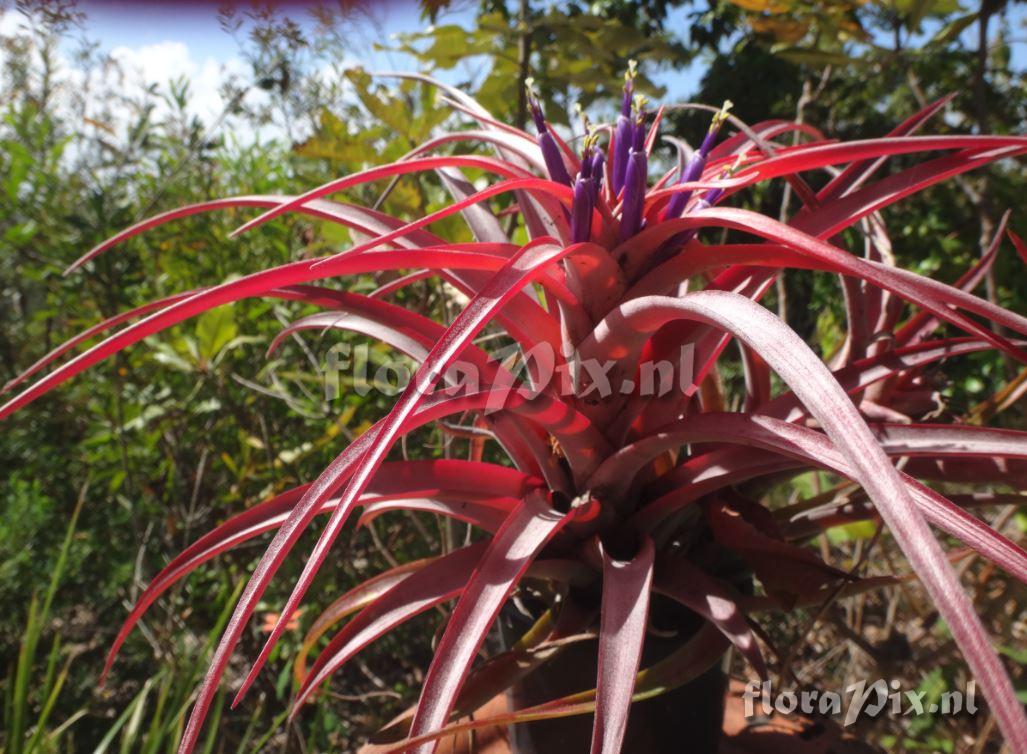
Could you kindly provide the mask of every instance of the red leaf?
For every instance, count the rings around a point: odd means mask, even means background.
[[[539,276],[546,267],[575,250],[575,246],[564,248],[545,242],[531,242],[515,255],[465,308],[430,352],[386,418],[382,421],[353,472],[342,498],[310,556],[283,611],[287,613],[298,605],[335,539],[354,501],[361,493],[400,431],[403,424],[422,402],[443,373],[474,336],[481,331],[499,309],[526,284]],[[330,493],[339,484],[339,456],[311,487],[311,498],[315,500]],[[236,703],[252,683],[280,635],[280,630],[272,632],[236,697]]]
[[[500,182],[485,188],[465,198],[389,232],[315,263],[315,267],[331,269],[334,273],[337,261],[375,248],[458,212],[490,197],[519,190],[529,190],[561,198],[569,205],[573,195],[571,188],[551,181],[535,178],[525,178]]]
[[[447,516],[470,524],[489,532],[498,530],[516,503],[515,498],[492,498],[485,500],[445,500],[433,498],[413,498],[405,497],[392,500],[383,500],[372,502],[364,506],[364,511],[358,520],[357,526],[362,527],[379,516],[390,511],[401,510],[418,511]]]
[[[278,206],[292,197],[277,195],[246,195],[206,201],[173,209],[143,220],[121,231],[93,248],[65,270],[67,275],[110,248],[144,232],[178,219],[218,210],[245,207],[269,208]],[[367,235],[378,235],[401,226],[402,221],[379,211],[341,202],[320,199],[297,207],[296,211],[318,218],[338,223]],[[418,245],[432,245],[445,243],[442,238],[422,230],[416,238]]]
[[[596,705],[591,747],[592,754],[617,754],[620,750],[626,729],[634,687],[645,639],[650,591],[653,576],[654,548],[651,540],[644,536],[638,552],[630,562],[616,561],[603,549],[603,586],[600,625]]]
[[[1015,248],[1024,264],[1027,265],[1027,244],[1015,233],[1010,230],[1008,234]]]
[[[147,337],[215,307],[247,298],[267,295],[276,288],[290,286],[338,274],[358,274],[389,269],[406,269],[427,266],[452,269],[481,269],[485,256],[463,252],[436,250],[400,250],[384,252],[371,252],[347,258],[345,264],[337,263],[334,273],[311,270],[312,261],[299,261],[261,271],[200,291],[157,312],[107,338],[45,376],[0,407],[0,420],[96,363]],[[545,333],[535,330],[528,342],[541,341]]]
[[[875,383],[888,378],[946,358],[992,349],[992,345],[985,341],[969,338],[952,338],[921,343],[916,345],[883,352],[856,362],[835,372],[836,381],[850,394],[856,394]],[[793,421],[807,414],[794,392],[787,392],[777,397],[764,407],[761,413]],[[1016,341],[1018,347],[1027,347],[1027,342]]]
[[[349,616],[365,608],[414,573],[433,561],[429,558],[404,563],[364,581],[338,598],[320,613],[308,630],[294,660],[294,675],[299,685],[307,678],[306,661],[308,654],[321,637],[334,625]]]
[[[461,213],[477,241],[485,241],[509,243],[509,238],[490,209],[482,204],[473,204],[463,209]],[[462,171],[451,168],[444,168],[436,171],[452,196],[458,200],[463,200],[473,195],[475,191],[473,184],[467,181]],[[540,172],[545,173],[545,165],[536,147],[537,159],[535,166]]]
[[[445,132],[418,145],[398,159],[397,162],[402,162],[449,144],[467,142],[483,142],[493,146],[502,154],[506,152],[512,153],[529,165],[538,173],[546,175],[546,168],[541,151],[534,139],[527,138],[523,132],[494,129],[465,129]],[[444,170],[439,170],[440,176]]]
[[[1015,357],[1027,361],[1027,355],[973,320],[954,311],[951,307],[956,306],[988,318],[1023,334],[1027,334],[1027,319],[945,284],[895,268],[860,259],[802,231],[757,213],[734,208],[711,208],[697,211],[686,217],[664,223],[652,230],[643,231],[640,236],[652,233],[654,238],[665,239],[682,230],[709,225],[736,229],[759,235],[828,264],[831,269],[858,277],[893,292],[967,331],[992,342]]]
[[[727,413],[689,416],[673,428],[625,447],[615,465],[630,461],[632,467],[672,447],[689,442],[727,442],[749,446],[744,451],[715,451],[692,459],[666,476],[680,489],[667,491],[638,512],[634,518],[641,529],[649,531],[668,516],[715,490],[765,474],[780,472],[794,467],[792,463],[774,461],[773,457],[750,449],[755,448],[795,459],[799,465],[824,468],[856,480],[853,466],[823,434],[803,426],[761,416]],[[933,524],[963,541],[1027,584],[1027,553],[994,530],[906,474],[899,474],[915,505]],[[902,442],[892,449],[898,456],[908,449],[908,442]],[[907,470],[917,462],[915,458],[905,465]],[[605,476],[611,470],[600,467]],[[951,452],[959,454],[958,446]]]
[[[395,176],[450,167],[456,168],[463,167],[479,168],[503,177],[511,179],[529,178],[530,174],[504,161],[482,156],[453,155],[441,157],[433,157],[397,162],[372,168],[328,182],[299,196],[290,198],[276,207],[247,222],[231,233],[233,237],[288,212],[294,211],[311,201],[360,185]]]
[[[200,687],[180,745],[180,754],[187,754],[194,746],[221,677],[251,615],[271,579],[312,519],[337,490],[354,472],[354,467],[378,437],[384,422],[380,421],[351,444],[306,491],[278,532],[254,570],[222,635]],[[492,395],[485,393],[471,396],[430,396],[411,417],[407,419],[397,431],[401,433],[453,412],[481,407]],[[333,512],[326,531],[334,538],[354,507],[355,496],[342,498]],[[307,566],[325,553],[316,548]],[[267,646],[272,646],[277,637],[273,631]],[[287,604],[286,614],[297,606]]]
[[[792,545],[778,535],[776,529],[769,531],[759,525],[758,519],[752,516],[750,511],[736,504],[729,504],[722,500],[712,500],[705,507],[715,540],[743,557],[763,584],[767,593],[780,599],[786,604],[794,604],[804,595],[817,592],[825,584],[845,579],[848,575],[826,564],[812,549]],[[751,502],[750,508],[768,517],[767,510]]]
[[[373,506],[376,501],[430,495],[468,502],[476,497],[493,498],[521,498],[529,489],[541,485],[541,480],[531,478],[513,469],[492,465],[453,460],[411,461],[385,464],[360,502]],[[303,484],[238,514],[194,542],[164,567],[141,594],[120,629],[109,651],[99,684],[103,684],[120,648],[146,610],[169,588],[207,561],[263,533],[281,526],[289,517],[309,486]],[[338,502],[338,497],[327,501],[318,512],[327,513],[334,509]]]
[[[852,478],[860,483],[876,505],[891,532],[923,582],[948,625],[987,696],[1004,735],[1013,747],[1027,748],[1027,722],[1006,673],[989,642],[986,632],[903,482],[846,394],[801,338],[770,313],[744,296],[720,291],[702,291],[677,299],[653,297],[627,303],[610,315],[622,323],[636,331],[652,333],[667,322],[680,318],[694,319],[725,330],[760,353],[774,371],[796,392],[852,467]],[[611,337],[603,322],[595,332]]]
[[[203,289],[198,289],[177,294],[148,303],[106,319],[88,328],[52,350],[3,386],[2,392],[6,392],[20,384],[72,349],[102,332],[106,331],[135,318],[166,307],[193,295]]]
[[[767,669],[762,653],[730,586],[711,576],[681,557],[660,559],[654,589],[658,592],[674,599],[705,618],[718,628],[749,662],[760,678],[767,679]]]
[[[1005,233],[1011,212],[1007,211],[1003,215],[987,250],[970,269],[965,272],[955,283],[955,287],[969,293],[983,281],[994,264],[1003,237]],[[895,343],[900,346],[920,342],[939,326],[938,318],[926,312],[919,312],[895,333]]]
[[[686,644],[658,663],[641,671],[636,682],[635,700],[651,698],[682,685],[704,673],[719,662],[728,644],[718,630],[709,624],[704,624]],[[591,713],[596,709],[595,690],[571,695],[555,700],[506,714],[457,721],[439,729],[397,743],[366,747],[368,754],[396,754],[410,751],[413,745],[423,746],[453,734],[480,728],[558,718]]]
[[[1026,148],[1013,146],[1003,149],[969,149],[922,163],[894,174],[821,206],[817,209],[800,213],[792,222],[793,226],[824,238],[831,237],[865,217],[944,180],[1005,158],[1011,158],[1027,152]]]
[[[776,157],[767,158],[740,171],[738,177],[746,179],[750,183],[769,180],[773,178],[824,167],[887,156],[922,153],[937,150],[997,150],[1005,148],[1027,148],[1027,137],[1013,136],[955,136],[910,136],[848,141],[839,143],[816,143],[789,150]]]
[[[853,162],[834,178],[817,195],[819,202],[825,202],[833,198],[844,194],[861,185],[886,161],[885,156],[877,159]],[[901,137],[912,133],[953,100],[956,95],[950,94],[932,103],[901,123],[889,133],[887,137]]]
[[[397,626],[430,608],[458,595],[464,590],[474,570],[483,558],[487,543],[479,542],[435,559],[391,588],[361,612],[336,634],[318,657],[297,694],[292,712],[293,716],[315,689],[360,650]]]
[[[903,456],[952,457],[1012,458],[1027,459],[1027,432],[1014,430],[962,425],[902,424],[873,425],[872,427],[879,441],[890,453]]]
[[[447,625],[425,679],[417,711],[411,726],[411,738],[441,727],[445,724],[473,660],[500,608],[529,565],[544,545],[566,522],[568,517],[552,510],[543,494],[535,493],[527,497],[495,536],[471,577]],[[416,754],[429,754],[435,747],[429,744],[411,750]]]

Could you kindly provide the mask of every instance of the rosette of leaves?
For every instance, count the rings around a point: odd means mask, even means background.
[[[18,391],[0,410],[7,416],[110,355],[205,311],[251,296],[307,302],[325,310],[289,325],[283,336],[305,329],[346,328],[382,341],[420,362],[412,380],[385,416],[346,447],[316,479],[239,514],[197,540],[154,578],[123,625],[104,670],[146,609],[169,587],[208,560],[266,532],[275,532],[239,599],[201,684],[180,746],[191,752],[233,652],[272,578],[317,517],[328,519],[263,649],[238,691],[241,699],[262,668],[347,521],[359,509],[363,520],[397,509],[427,511],[468,522],[485,535],[453,552],[390,569],[342,596],[315,622],[300,657],[349,615],[308,669],[301,658],[297,708],[358,651],[419,613],[455,599],[414,713],[395,722],[387,751],[431,752],[446,731],[594,712],[592,752],[616,752],[622,743],[632,701],[679,686],[713,666],[732,645],[763,675],[766,667],[746,614],[757,607],[821,604],[828,596],[895,582],[894,578],[858,579],[825,563],[802,540],[837,523],[881,520],[901,549],[957,641],[1012,751],[1027,751],[1027,724],[1011,682],[931,526],[1025,581],[1027,553],[969,512],[970,495],[951,500],[924,482],[970,481],[994,487],[1027,484],[1027,433],[923,420],[933,408],[928,370],[941,360],[992,350],[1026,362],[1027,319],[972,294],[1005,240],[1000,232],[987,255],[951,285],[900,269],[893,262],[881,210],[947,178],[1027,152],[1025,136],[915,136],[945,102],[936,103],[879,137],[839,144],[809,126],[776,119],[748,126],[718,110],[702,144],[656,175],[649,163],[662,115],[635,97],[630,73],[616,122],[593,130],[572,150],[533,102],[532,134],[500,123],[465,93],[437,82],[445,103],[474,123],[470,128],[439,133],[399,160],[345,176],[298,196],[236,196],[184,207],[138,223],[85,254],[74,269],[154,226],[230,207],[263,210],[238,231],[248,231],[290,212],[351,228],[359,241],[338,253],[251,272],[224,283],[149,303],[100,323],[33,366],[6,388]],[[784,268],[839,276],[848,319],[842,349],[824,360],[760,302]],[[580,636],[598,636],[596,688],[496,718],[466,720],[467,714]],[[509,458],[508,466],[473,460],[387,461],[400,437],[431,422],[474,412]],[[367,184],[423,172],[436,172],[453,197],[448,206],[410,221],[331,197]],[[863,492],[840,505],[829,497],[772,514],[738,485],[814,469],[852,481]],[[509,650],[475,668],[474,661],[502,606],[526,578],[548,583],[551,600],[529,632]],[[680,602],[706,621],[657,664],[639,669],[653,593]],[[392,293],[425,276],[438,278],[465,294],[469,302],[448,326],[389,302]],[[773,180],[788,181],[802,206],[785,222],[735,206],[744,193]],[[715,387],[718,364],[728,348],[739,350],[746,380],[743,401],[731,411]],[[763,596],[742,596],[711,564],[710,550],[736,554],[763,584]],[[504,333],[532,358],[519,378],[476,338],[487,328]],[[386,269],[407,273],[370,296],[326,283]],[[460,215],[476,240],[454,244],[428,229],[438,220]],[[646,368],[670,364],[675,390],[644,391]],[[497,220],[494,199],[509,196],[517,224]],[[470,386],[450,369],[458,360],[477,369],[477,385]],[[583,590],[599,595],[597,610],[574,599]],[[452,154],[451,146],[477,144],[481,153]],[[490,178],[472,185],[465,170]]]

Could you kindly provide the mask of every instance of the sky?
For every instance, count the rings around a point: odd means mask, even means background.
[[[91,0],[84,0],[79,4],[88,16],[87,31],[105,46],[135,48],[158,44],[168,41],[178,41],[187,45],[194,60],[227,60],[237,55],[235,40],[219,27],[216,3],[195,2],[177,3],[126,3]],[[387,34],[420,29],[424,26],[415,3],[399,1],[372,5],[370,13]],[[287,8],[290,16],[297,20],[309,19],[309,14],[302,6]],[[469,17],[467,11],[450,15],[457,20]]]
[[[216,3],[193,2],[179,3],[137,3],[83,0],[81,6],[88,16],[87,29],[89,34],[99,40],[104,47],[138,49],[173,41],[186,44],[194,64],[212,60],[224,62],[238,55],[234,40],[219,28]],[[385,35],[423,30],[426,25],[414,0],[379,1],[368,3],[368,12]],[[686,89],[694,89],[699,74],[697,68],[664,74],[659,82],[677,94],[684,94]],[[444,12],[437,23],[472,24],[477,2],[454,2],[454,9]],[[400,53],[372,53],[364,67],[414,65],[413,59]],[[684,8],[672,12],[668,25],[684,21]],[[302,7],[296,7],[291,15],[298,20],[308,16]]]
[[[216,2],[127,2],[115,0],[80,0],[80,8],[86,13],[85,34],[116,58],[131,75],[130,85],[165,84],[173,78],[185,76],[191,81],[192,110],[209,124],[217,119],[224,108],[219,89],[225,75],[246,73],[246,65],[241,58],[236,40],[219,27]],[[369,70],[416,69],[416,62],[401,53],[385,53],[372,50],[367,42],[380,33],[386,38],[395,33],[420,30],[426,27],[414,0],[376,0],[368,4],[373,21],[357,31],[360,40],[353,40],[360,53],[359,63]],[[668,89],[667,101],[683,101],[696,90],[704,62],[698,59],[689,68],[657,74],[656,81]],[[1014,6],[1013,68],[1023,70],[1027,65],[1027,8]],[[458,10],[448,12],[438,23],[471,24],[477,2],[466,0],[454,3]],[[10,31],[21,20],[13,10],[0,11],[0,34]],[[303,6],[291,7],[290,16],[314,26]],[[679,9],[667,23],[671,28],[685,24],[687,9]],[[442,73],[439,77],[454,80],[460,73]]]
[[[80,0],[79,7],[86,15],[84,35],[99,44],[100,50],[110,53],[130,75],[131,85],[165,84],[172,79],[183,76],[190,80],[191,110],[210,125],[225,110],[219,88],[225,76],[245,73],[246,68],[235,39],[219,26],[216,2],[119,2],[115,0]],[[422,30],[427,27],[414,0],[375,0],[366,11],[374,21],[362,24],[354,44],[360,51],[354,61],[369,70],[413,70],[418,67],[414,59],[401,53],[374,51],[369,43],[372,39],[387,40],[392,34]],[[696,65],[684,71],[667,72],[654,78],[669,90],[667,95],[682,99],[695,90],[701,69]],[[437,23],[472,24],[477,1],[454,2],[455,10],[446,11]],[[0,11],[0,34],[8,33],[22,21],[16,11]],[[313,21],[304,6],[288,8],[290,17],[313,29]],[[457,81],[462,71],[437,73],[444,80]],[[71,59],[74,45],[69,42],[66,56]]]

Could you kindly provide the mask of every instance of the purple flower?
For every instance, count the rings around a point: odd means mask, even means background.
[[[565,165],[560,148],[549,130],[540,104],[533,90],[533,82],[530,78],[526,83],[528,102],[537,131],[536,141],[541,151],[550,179],[558,183],[570,186],[571,180]]]
[[[590,240],[593,211],[597,202],[603,176],[602,172],[605,158],[603,151],[596,146],[596,137],[590,133],[586,135],[581,164],[581,170],[575,179],[571,218],[571,242],[576,243]]]
[[[590,171],[593,177],[595,198],[598,199],[598,194],[601,189],[604,176],[604,169],[605,153],[597,147],[593,151],[592,164]]]
[[[715,188],[710,190],[702,197],[697,201],[695,209],[698,210],[709,208],[718,202],[724,195],[724,189],[720,188]]]
[[[620,238],[622,242],[634,235],[641,229],[642,215],[647,183],[647,167],[648,157],[644,146],[645,136],[643,101],[641,97],[636,103],[637,113],[634,119],[633,143],[629,152],[625,174],[620,229]]]
[[[706,156],[699,151],[695,151],[689,157],[681,174],[679,184],[694,182],[700,178],[706,163]],[[672,219],[680,216],[692,195],[693,191],[682,191],[672,195],[667,204],[664,219]]]
[[[708,158],[724,121],[726,120],[728,111],[732,105],[731,101],[726,101],[720,111],[715,115],[707,132],[698,150],[691,155],[682,172],[679,180],[679,184],[694,182],[700,179]],[[692,195],[692,190],[674,194],[668,202],[663,219],[672,219],[680,216]]]
[[[693,228],[677,233],[662,244],[648,264],[647,269],[651,269],[669,258],[676,251],[691,242],[698,234],[698,228]],[[697,201],[692,211],[702,210],[710,207],[717,203],[724,195],[724,189],[716,188],[708,191]]]
[[[625,75],[621,111],[616,120],[611,167],[611,183],[615,195],[619,194],[623,187],[626,175],[629,151],[634,140],[634,125],[632,117],[632,104],[634,96],[634,80],[637,74],[637,65],[635,61],[629,61],[629,67]]]
[[[571,216],[571,243],[578,243],[590,240],[592,215],[595,204],[595,193],[594,179],[584,177],[579,173],[575,181],[573,192],[573,200]]]

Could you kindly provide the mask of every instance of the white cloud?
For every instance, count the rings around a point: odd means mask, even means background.
[[[200,60],[193,56],[188,46],[184,42],[170,40],[138,47],[117,46],[109,54],[123,68],[131,85],[144,88],[152,83],[164,88],[173,80],[184,78],[189,82],[189,111],[210,126],[223,112],[227,104],[221,94],[222,85],[228,78],[245,72],[245,65],[240,59],[235,57],[220,61],[210,57]]]
[[[223,114],[227,104],[221,93],[223,84],[235,77],[245,77],[248,67],[238,55],[219,59],[211,56],[199,57],[182,41],[165,40],[160,42],[133,46],[119,45],[110,49],[109,55],[123,73],[118,93],[129,99],[137,99],[149,86],[156,85],[159,92],[167,92],[170,82],[184,77],[189,83],[188,114],[199,117],[206,126],[213,126]],[[69,39],[66,47],[62,44],[58,56],[60,85],[57,92],[65,91],[70,94],[91,84],[101,85],[112,81],[104,69],[94,69],[89,73],[78,67],[73,54],[75,43]],[[0,11],[0,37],[18,36],[26,32],[26,21],[22,14],[12,10]],[[115,115],[130,115],[123,107],[109,100],[97,103],[98,107],[108,106]],[[169,113],[169,106],[162,101],[155,101],[155,114],[160,117]],[[249,92],[247,97],[259,97],[264,92]]]
[[[10,36],[21,30],[23,26],[24,17],[18,12],[11,10],[0,11],[0,36]]]

